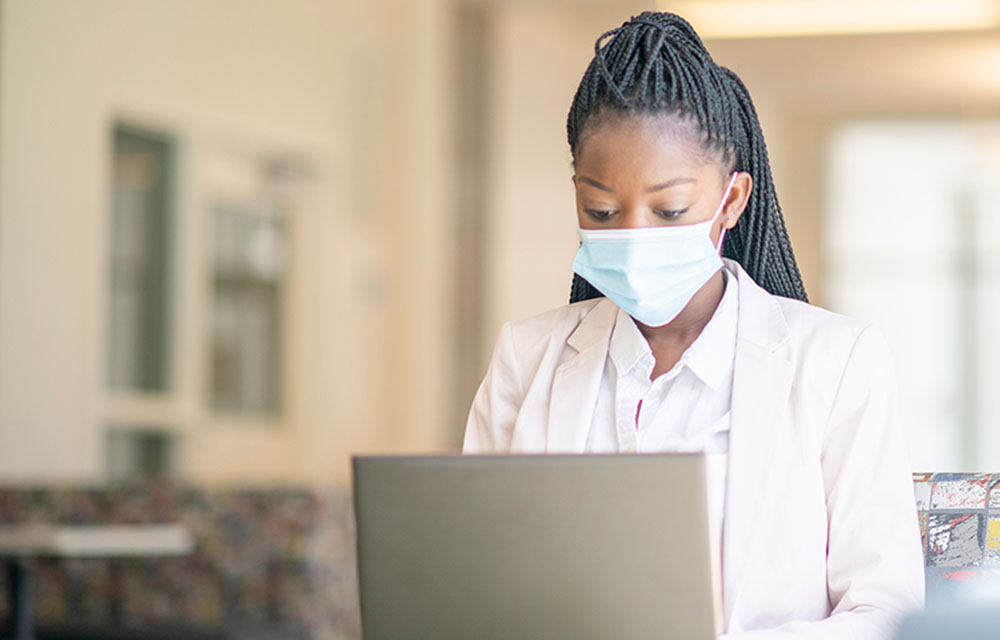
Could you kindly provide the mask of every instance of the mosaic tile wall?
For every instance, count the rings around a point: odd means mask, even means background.
[[[1000,585],[1000,474],[948,473],[914,473],[914,488],[924,552],[928,602],[949,598],[965,589],[986,583],[991,586]]]

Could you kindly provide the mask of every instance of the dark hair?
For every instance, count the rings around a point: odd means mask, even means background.
[[[601,36],[595,42],[595,55],[578,86],[567,120],[568,141],[575,160],[586,128],[612,115],[669,114],[696,122],[706,149],[719,153],[729,171],[746,171],[752,175],[753,187],[748,204],[736,226],[726,234],[721,255],[735,259],[761,287],[773,294],[808,301],[775,192],[767,152],[758,118],[747,88],[734,72],[715,63],[689,22],[671,13],[645,12]],[[569,301],[574,302],[603,295],[575,273]]]

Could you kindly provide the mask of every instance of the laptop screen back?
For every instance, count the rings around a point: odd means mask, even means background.
[[[559,639],[656,638],[713,639],[715,634],[704,459],[696,454],[638,455],[375,457],[355,457],[354,471],[363,636],[370,640],[414,638],[455,639]]]

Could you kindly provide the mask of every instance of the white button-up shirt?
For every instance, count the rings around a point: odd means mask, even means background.
[[[721,548],[733,367],[735,357],[738,302],[736,278],[724,270],[725,292],[715,312],[700,334],[670,370],[651,381],[655,360],[648,344],[629,315],[619,309],[610,340],[609,350],[586,447],[587,452],[705,452],[707,461],[710,519],[714,544]]]

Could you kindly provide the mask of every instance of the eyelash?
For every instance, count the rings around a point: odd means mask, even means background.
[[[611,215],[615,213],[615,210],[600,210],[586,209],[585,212],[590,216],[599,221],[606,221]],[[685,209],[673,211],[657,210],[656,213],[661,217],[668,220],[676,218],[685,213],[689,209],[685,208]]]
[[[683,214],[689,209],[686,208],[681,210],[671,211],[660,210],[656,211],[657,214],[666,219],[672,219],[678,217]]]

